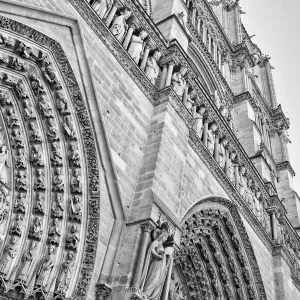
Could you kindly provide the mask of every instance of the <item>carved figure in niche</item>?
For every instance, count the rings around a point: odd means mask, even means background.
[[[145,45],[145,42],[144,42],[148,35],[148,34],[145,30],[141,29],[138,35],[132,35],[131,41],[130,45],[128,49],[128,53],[136,63],[137,64],[139,63],[140,59],[143,54],[144,49]]]
[[[63,179],[62,170],[61,168],[56,168],[55,175],[53,178],[53,187],[54,191],[63,191],[64,189],[64,183]]]
[[[71,119],[71,117],[72,116],[69,115],[65,116],[63,126],[64,131],[68,138],[69,137],[71,139],[76,139],[75,132],[75,127],[74,123]]]
[[[30,132],[29,130],[30,140],[32,142],[41,142],[42,140],[41,136],[40,131],[34,122],[30,122],[29,125]]]
[[[239,172],[238,176],[239,180],[239,193],[240,193],[242,197],[244,197],[246,188],[246,176],[245,178],[246,173],[246,169],[244,165],[240,165],[242,166],[239,166]]]
[[[146,63],[145,74],[152,84],[155,85],[155,82],[159,74],[160,70],[160,69],[157,62],[158,62],[161,56],[161,51],[160,53],[159,49],[155,49],[152,55],[150,52],[150,55]]]
[[[176,94],[182,99],[183,94],[186,87],[186,81],[184,78],[184,77],[187,72],[187,68],[183,66],[182,66],[179,71],[174,73],[172,76],[171,81],[171,85],[173,88]]]
[[[168,300],[185,300],[186,298],[183,293],[183,286],[180,282],[176,280],[174,273],[172,272],[171,276],[171,280],[169,292]]]
[[[62,194],[58,193],[56,193],[55,198],[55,200],[53,201],[51,209],[52,217],[58,218],[62,218],[63,217],[64,205],[63,201]]]
[[[76,195],[71,198],[70,209],[70,218],[71,220],[75,220],[81,222],[82,218],[82,210],[80,198],[78,195]]]
[[[26,199],[27,195],[25,193],[21,193],[20,192],[19,197],[17,197],[15,201],[14,208],[15,212],[21,213],[25,213],[26,211],[26,205],[25,207]]]
[[[18,41],[15,51],[22,57],[28,59],[32,56],[32,52],[33,52],[31,47],[27,46],[27,45],[20,41]]]
[[[59,139],[58,134],[58,130],[53,118],[51,116],[49,119],[48,117],[47,124],[47,134],[48,138],[52,141],[58,141]]]
[[[220,167],[224,169],[225,167],[226,160],[227,154],[227,153],[226,149],[228,145],[228,141],[226,137],[222,137],[221,141],[220,139],[219,150],[219,154],[220,162],[219,160]]]
[[[208,252],[206,246],[204,242],[201,242],[199,245],[200,251],[206,261],[209,261],[209,257]]]
[[[34,119],[35,119],[34,111],[28,100],[23,100],[24,114],[24,116],[25,120]]]
[[[228,263],[230,268],[232,272],[233,273],[237,272],[236,271],[236,268],[234,260],[232,254],[230,255],[228,255]]]
[[[22,168],[26,169],[26,164],[27,158],[26,160],[24,150],[23,148],[19,148],[15,151],[17,151],[17,155],[13,158],[15,158],[15,168],[20,169],[18,168]]]
[[[0,34],[0,45],[2,45],[6,47],[13,47],[14,45],[14,41],[10,38],[12,37],[3,36],[5,35]]]
[[[21,229],[21,225],[23,218],[21,214],[17,214],[16,217],[16,218],[12,223],[10,230],[10,234],[15,235],[21,236],[22,232]]]
[[[248,285],[248,294],[250,299],[252,300],[253,298],[253,300],[256,299],[255,293],[253,287],[250,285]]]
[[[222,256],[219,250],[218,251],[218,248],[216,252],[214,252],[214,256],[218,265],[221,266],[224,264]]]
[[[35,58],[36,62],[38,62],[41,67],[42,71],[45,71],[46,66],[48,66],[51,62],[47,54],[43,52],[40,50],[38,54],[39,55],[34,55],[34,60]]]
[[[43,118],[48,118],[53,116],[52,111],[51,105],[50,104],[48,100],[45,96],[41,95],[38,98],[39,102],[38,103],[39,110]]]
[[[71,279],[72,275],[72,271],[75,263],[74,261],[75,255],[73,252],[69,251],[67,254],[67,256],[65,262],[63,263],[62,264],[58,275],[57,282],[56,292],[60,293],[65,294],[68,289]]]
[[[37,242],[36,241],[32,241],[30,245],[28,250],[25,251],[22,257],[21,264],[21,266],[19,274],[18,279],[26,285],[26,281],[27,281],[30,270],[35,257],[34,254],[34,252],[37,246]]]
[[[0,179],[5,183],[7,183],[7,168],[11,168],[9,156],[6,145],[4,144],[0,146]]]
[[[192,111],[192,109],[195,104],[197,97],[196,91],[194,90],[193,90],[190,86],[188,90],[188,94],[186,100],[185,102],[184,100],[184,104],[187,109],[187,110]]]
[[[45,190],[45,177],[43,169],[37,169],[36,172],[36,177],[34,183],[34,189],[36,190],[41,189]]]
[[[228,170],[229,174],[229,178],[232,183],[235,184],[235,173],[236,157],[236,151],[234,150],[232,150],[229,155],[229,168]]]
[[[9,76],[11,75],[6,75],[3,81],[4,81],[5,84],[10,86],[15,87],[17,85],[18,81],[19,80],[15,77]]]
[[[61,88],[61,83],[59,79],[58,78],[57,74],[54,70],[54,68],[50,65],[48,65],[43,73],[48,82],[51,84],[54,89],[58,89]]]
[[[53,223],[49,230],[49,239],[48,239],[50,244],[59,245],[59,242],[61,234],[60,229],[59,222],[57,218],[55,218],[54,220],[53,218]]]
[[[20,124],[18,118],[15,112],[14,108],[10,107],[8,109],[7,107],[6,114],[6,119],[8,127],[13,128],[11,127],[18,126],[19,128]]]
[[[44,289],[50,285],[49,278],[50,275],[55,263],[55,246],[51,245],[49,245],[47,254],[44,255],[40,262],[36,272],[36,281],[35,286]]]
[[[0,104],[3,108],[4,107],[7,105],[12,103],[12,100],[9,92],[4,90],[1,90],[0,88]]]
[[[77,225],[73,224],[72,224],[70,229],[70,233],[67,239],[66,243],[66,247],[72,249],[76,251],[80,240]]]
[[[228,300],[232,300],[234,299],[233,294],[231,290],[230,286],[231,285],[227,282],[223,285],[225,294]]]
[[[198,135],[201,140],[202,138],[204,127],[203,120],[206,109],[204,105],[200,105],[202,106],[194,106],[193,115],[194,118],[196,122],[195,123],[195,131],[197,135]]]
[[[23,190],[27,191],[28,187],[27,180],[27,176],[23,170],[20,170],[17,174],[17,176],[15,180],[16,180],[16,189],[19,190]]]
[[[56,94],[56,102],[57,108],[60,113],[60,114],[64,114],[69,113],[67,100],[66,99],[63,93],[64,92],[58,91]]]
[[[70,167],[80,167],[80,156],[79,152],[76,148],[76,147],[75,143],[71,142],[69,146],[69,153],[68,158],[69,156],[69,161]]]
[[[131,11],[130,8],[126,7],[121,10],[120,15],[115,17],[111,25],[110,29],[113,35],[121,42],[122,42],[124,36],[128,28],[128,26],[126,22],[131,15]]]
[[[30,159],[30,160],[34,167],[44,166],[44,161],[42,152],[39,146],[40,145],[33,145],[32,147]]]
[[[44,214],[44,194],[40,192],[38,192],[36,196],[36,204],[34,208],[34,212],[36,213],[40,213]]]
[[[105,18],[111,8],[113,4],[113,0],[96,0],[92,5],[92,6],[97,14],[98,14],[100,18]]]
[[[20,100],[28,98],[28,94],[24,85],[23,81],[19,81],[15,86],[15,90],[18,96],[18,97]]]
[[[25,147],[24,140],[20,131],[18,128],[14,128],[12,131],[12,137],[11,135],[12,141],[12,145],[14,148],[18,148],[19,147],[23,148]]]
[[[13,261],[16,256],[18,252],[18,238],[15,236],[14,235],[11,239],[10,243],[4,248],[4,251],[1,257],[0,264],[0,274],[6,276],[4,275],[9,275],[9,272],[12,266]]]
[[[168,269],[169,268],[170,258],[168,260],[168,255],[165,248],[164,249],[163,243],[168,239],[168,234],[165,230],[161,230],[156,236],[155,240],[149,246],[145,260],[144,267],[142,275],[142,279],[141,290],[147,297],[154,300],[158,300],[160,296],[165,280]]]
[[[40,79],[37,78],[36,74],[32,73],[29,76],[29,78],[31,82],[31,86],[36,96],[40,95],[45,94],[44,88],[42,84]]]
[[[208,236],[208,241],[210,245],[214,252],[215,251],[217,250],[217,243],[215,238],[211,235]]]
[[[9,67],[18,71],[28,71],[28,65],[23,62],[21,62],[18,58],[14,57],[10,57],[10,61],[8,65]]]
[[[36,217],[34,220],[33,224],[30,229],[29,232],[29,237],[39,240],[40,240],[43,232],[42,219],[41,217]]]
[[[207,137],[207,147],[210,152],[213,156],[214,152],[215,144],[215,134],[218,128],[217,124],[213,120],[213,122],[209,124],[208,128]]]
[[[240,243],[238,237],[235,235],[233,235],[232,238],[232,243],[235,249],[238,250],[240,249]]]
[[[73,171],[73,176],[71,178],[70,183],[71,187],[71,191],[75,193],[75,192],[80,193],[82,192],[82,178],[79,173],[79,170],[75,169]]]
[[[55,142],[53,142],[52,145],[52,151],[50,156],[52,164],[52,165],[57,166],[61,166],[62,164],[62,152],[59,146],[59,143]]]

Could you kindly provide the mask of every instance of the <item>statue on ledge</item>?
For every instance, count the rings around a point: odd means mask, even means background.
[[[143,54],[144,49],[145,45],[145,39],[147,38],[148,34],[145,30],[142,29],[139,33],[138,35],[134,35],[132,36],[130,45],[128,49],[128,53],[137,64],[139,63],[140,59]]]
[[[149,59],[148,57],[145,70],[145,74],[152,84],[155,85],[155,82],[159,74],[160,70],[160,69],[157,62],[158,62],[162,54],[161,53],[159,50],[160,49],[155,49],[152,55],[150,53]]]
[[[177,95],[181,98],[182,98],[184,91],[186,87],[186,81],[184,78],[184,77],[187,72],[187,68],[183,66],[182,66],[179,71],[174,73],[172,76],[171,81],[171,85]]]
[[[110,28],[111,31],[114,36],[115,36],[121,43],[123,39],[126,32],[128,28],[128,26],[126,22],[131,15],[131,11],[130,8],[126,7],[120,12],[120,15],[115,17]]]

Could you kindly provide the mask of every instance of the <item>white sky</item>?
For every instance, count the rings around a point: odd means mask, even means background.
[[[299,16],[300,0],[240,0],[240,5],[242,9],[246,14],[242,16],[242,21],[249,35],[257,34],[252,40],[260,48],[263,53],[271,56],[271,64],[274,68],[273,75],[277,97],[278,104],[282,104],[282,109],[291,122],[291,126],[289,133],[292,144],[289,145],[290,161],[296,173],[294,180],[294,188],[300,195],[300,161],[299,157],[300,153],[300,101],[298,91],[300,84],[300,36],[299,32],[300,28],[300,20]]]

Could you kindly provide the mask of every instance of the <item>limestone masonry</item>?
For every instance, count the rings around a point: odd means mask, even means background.
[[[241,21],[242,10],[237,0],[0,0],[0,300],[32,299],[93,300],[300,300],[300,199],[293,188],[294,173],[287,150],[289,122],[276,98],[270,60],[251,39]]]

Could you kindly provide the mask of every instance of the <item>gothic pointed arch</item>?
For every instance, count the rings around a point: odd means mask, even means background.
[[[182,223],[182,229],[181,248],[176,252],[175,259],[175,276],[182,286],[182,294],[190,299],[248,299],[252,300],[259,299],[267,299],[259,269],[252,246],[236,205],[229,201],[222,198],[208,198],[201,201],[192,208],[187,214]]]
[[[0,16],[0,192],[1,196],[0,217],[0,294],[11,299],[86,299],[96,261],[100,220],[100,190],[99,181],[101,164],[95,130],[89,106],[65,53],[59,43],[34,29],[16,21]]]

